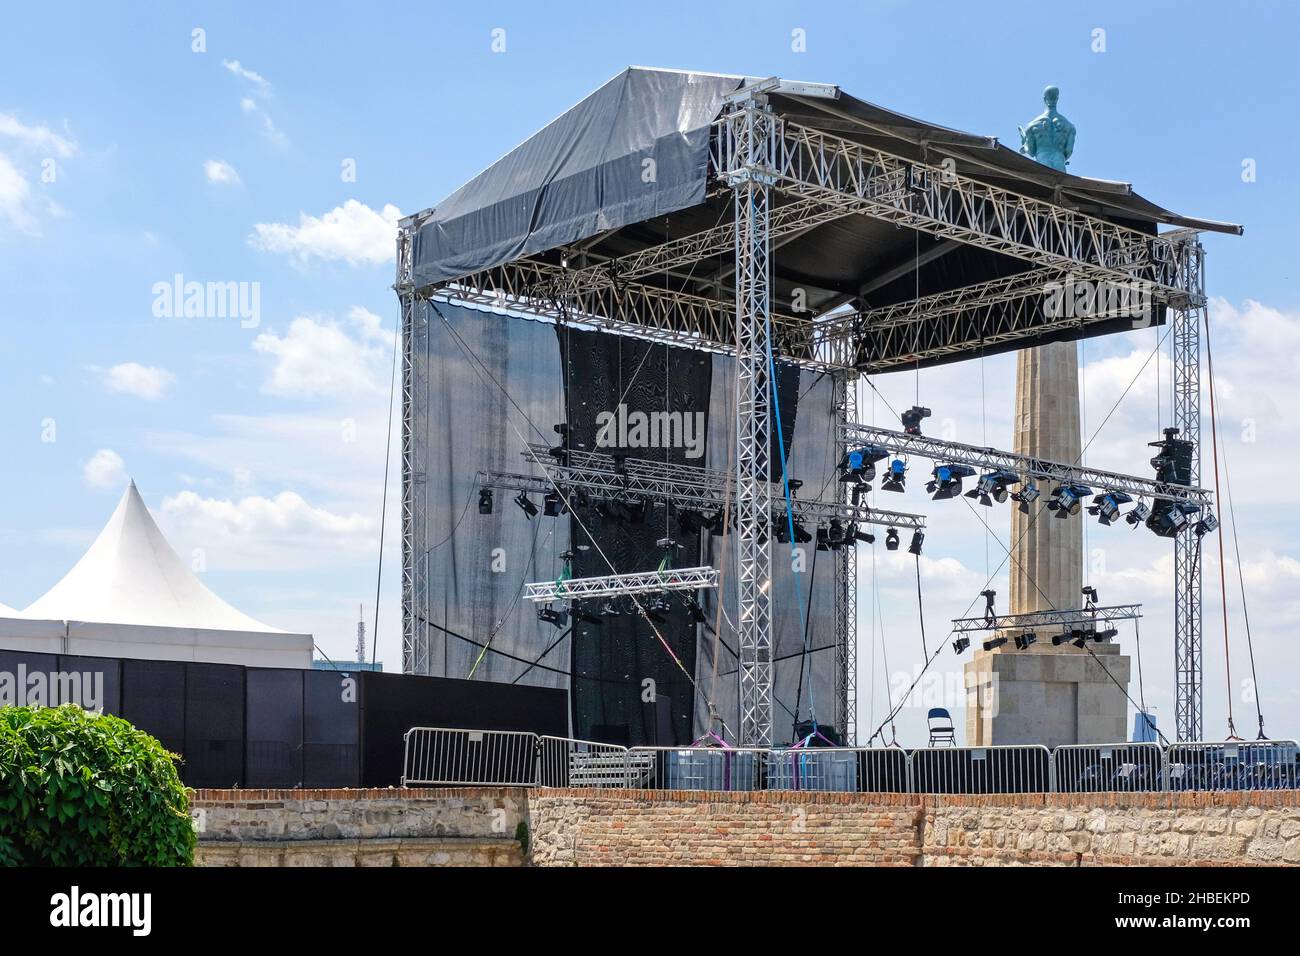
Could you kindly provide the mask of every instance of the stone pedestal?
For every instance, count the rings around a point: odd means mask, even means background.
[[[967,746],[983,746],[1042,743],[1050,748],[1067,744],[1117,743],[1127,739],[1127,702],[1121,687],[1128,687],[1132,661],[1114,644],[1090,644],[1094,655],[1069,645],[1022,651],[1000,648],[991,652],[977,651],[973,660],[965,665],[967,699]]]

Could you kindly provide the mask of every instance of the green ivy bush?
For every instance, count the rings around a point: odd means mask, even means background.
[[[72,704],[56,707],[0,707],[0,865],[99,866],[180,866],[192,864],[196,837],[189,813],[187,793],[176,771],[173,756],[155,739],[119,717],[89,713]]]

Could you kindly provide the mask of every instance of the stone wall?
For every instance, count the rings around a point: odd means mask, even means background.
[[[319,866],[520,866],[525,859],[515,831],[525,816],[526,792],[512,788],[414,789],[389,788],[364,790],[201,790],[193,792],[190,805],[200,834],[196,860],[200,865]]]
[[[1300,865],[1300,791],[1174,794],[1045,794],[958,796],[770,792],[732,793],[626,790],[469,788],[465,789],[305,790],[206,790],[192,795],[201,833],[197,860],[201,865],[353,866],[846,865],[925,866],[1010,865]],[[516,833],[524,822],[531,850],[526,858]]]

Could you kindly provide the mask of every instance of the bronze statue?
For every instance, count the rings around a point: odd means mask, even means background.
[[[1020,152],[1051,168],[1064,172],[1074,148],[1076,133],[1074,125],[1056,110],[1059,99],[1059,89],[1055,86],[1048,86],[1044,91],[1043,98],[1046,110],[1026,126],[1019,128],[1022,141]]]

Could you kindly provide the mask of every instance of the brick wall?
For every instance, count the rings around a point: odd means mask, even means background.
[[[979,865],[1191,865],[1300,864],[1300,802],[1296,791],[1258,793],[945,796],[793,793],[711,794],[685,792],[552,790],[531,792],[528,803],[533,865]]]

